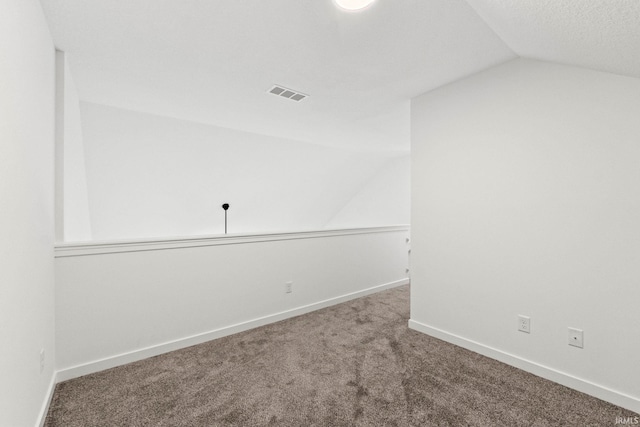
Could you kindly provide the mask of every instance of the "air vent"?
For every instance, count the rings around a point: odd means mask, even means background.
[[[278,85],[274,85],[269,91],[269,93],[282,97],[298,102],[310,96],[305,94],[283,87]]]

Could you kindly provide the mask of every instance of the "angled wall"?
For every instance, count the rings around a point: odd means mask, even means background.
[[[35,426],[52,392],[54,374],[54,295],[53,245],[54,239],[53,199],[54,179],[54,132],[55,52],[39,2],[35,0],[3,0],[0,16],[0,140],[0,409],[0,426]],[[41,351],[45,352],[41,368]]]
[[[391,158],[389,153],[359,152],[256,134],[89,103],[81,103],[82,122],[92,233],[95,240],[222,234],[224,230],[224,212],[220,207],[225,202],[231,205],[228,214],[228,233],[249,233],[294,230],[322,229],[332,218]]]
[[[329,228],[336,228],[366,226],[374,226],[394,224],[410,224],[410,156],[406,154],[390,160],[370,179],[358,191],[336,214],[324,227]]]
[[[640,298],[640,152],[640,79],[529,60],[516,60],[415,98],[412,103],[412,271],[411,327],[464,346],[639,412],[640,394],[635,356],[639,354]],[[584,330],[584,349],[568,346],[568,326]],[[517,331],[517,314],[531,316],[531,334]]]

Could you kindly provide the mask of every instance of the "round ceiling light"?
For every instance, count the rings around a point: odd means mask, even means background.
[[[376,0],[335,0],[335,2],[340,8],[351,11],[356,11],[361,10],[367,7],[372,4]]]

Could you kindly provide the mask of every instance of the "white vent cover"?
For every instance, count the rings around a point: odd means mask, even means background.
[[[269,91],[269,93],[289,99],[298,102],[310,96],[278,85],[274,85]]]

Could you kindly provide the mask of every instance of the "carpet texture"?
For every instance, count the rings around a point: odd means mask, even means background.
[[[618,417],[629,417],[637,414],[445,342],[408,329],[409,307],[409,287],[403,286],[256,329],[58,384],[45,425],[49,427],[136,426],[506,426],[614,426]]]

